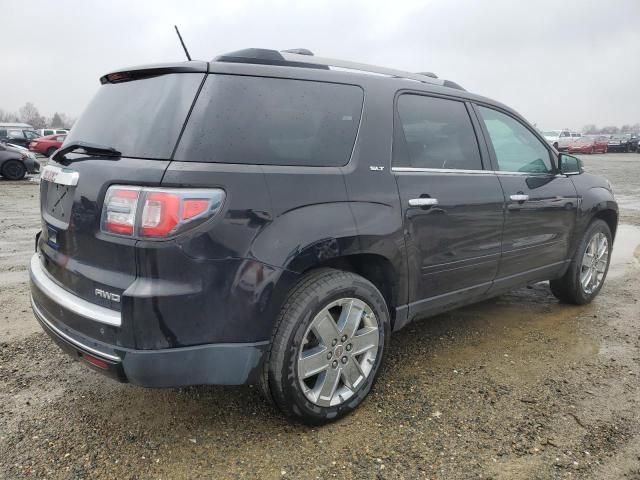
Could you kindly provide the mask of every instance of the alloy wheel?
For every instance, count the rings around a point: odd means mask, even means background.
[[[606,236],[602,233],[598,232],[590,240],[584,253],[580,270],[580,282],[583,290],[588,296],[599,288],[604,278],[608,263],[609,255],[609,242]]]
[[[371,373],[376,361],[380,336],[379,322],[369,305],[358,298],[343,298],[330,303],[316,315],[305,333],[297,362],[297,370],[299,382],[304,394],[309,401],[319,406],[328,407],[342,404],[355,394]]]

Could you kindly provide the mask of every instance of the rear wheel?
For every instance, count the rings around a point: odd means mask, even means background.
[[[579,305],[591,302],[599,292],[603,285],[609,268],[612,240],[611,232],[606,222],[596,219],[588,227],[574,255],[567,271],[563,277],[550,281],[551,291],[559,300]]]
[[[373,385],[381,363],[386,342],[389,335],[389,313],[383,296],[369,281],[353,273],[330,269],[323,269],[307,274],[291,292],[279,315],[266,361],[262,382],[263,391],[288,416],[308,424],[321,424],[336,420],[355,409],[365,398]]]
[[[47,151],[46,153],[47,157],[51,157],[55,152],[57,149],[54,147],[50,147]]]
[[[17,160],[7,160],[2,166],[1,172],[2,176],[9,180],[20,180],[24,178],[26,174],[26,167],[21,161]]]

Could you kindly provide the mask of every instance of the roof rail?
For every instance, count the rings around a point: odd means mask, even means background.
[[[303,67],[307,68],[328,69],[332,67],[382,75],[398,78],[409,79],[423,83],[465,90],[453,81],[440,79],[434,74],[429,72],[423,73],[415,73],[367,64],[314,56],[312,52],[304,48],[279,51],[267,49],[251,48],[229,53],[216,57],[213,61],[240,63],[247,63]]]
[[[425,83],[443,86],[445,81],[421,74],[392,69],[373,65],[336,59],[303,55],[284,51],[280,52],[284,59],[290,62],[301,62],[320,66],[341,68],[345,69],[390,76],[392,77],[409,79]]]

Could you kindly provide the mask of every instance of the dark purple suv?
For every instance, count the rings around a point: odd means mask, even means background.
[[[41,191],[42,228],[30,266],[33,311],[45,330],[68,353],[113,378],[146,386],[165,387],[198,384],[258,384],[285,414],[310,424],[331,421],[353,410],[370,392],[392,333],[412,320],[494,296],[523,285],[549,280],[552,292],[563,301],[580,304],[591,301],[605,282],[619,212],[608,181],[585,173],[578,159],[554,151],[532,126],[510,108],[466,91],[455,83],[429,76],[287,52],[252,49],[224,55],[211,62],[196,61],[125,69],[102,76],[99,91],[42,174]]]

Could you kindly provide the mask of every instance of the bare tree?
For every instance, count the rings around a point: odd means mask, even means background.
[[[0,110],[0,122],[18,122],[19,120],[18,116],[15,113],[11,112],[7,112],[1,109]]]
[[[22,122],[27,123],[31,125],[37,129],[46,127],[46,119],[40,114],[38,110],[31,102],[27,102],[19,111],[19,117]]]

